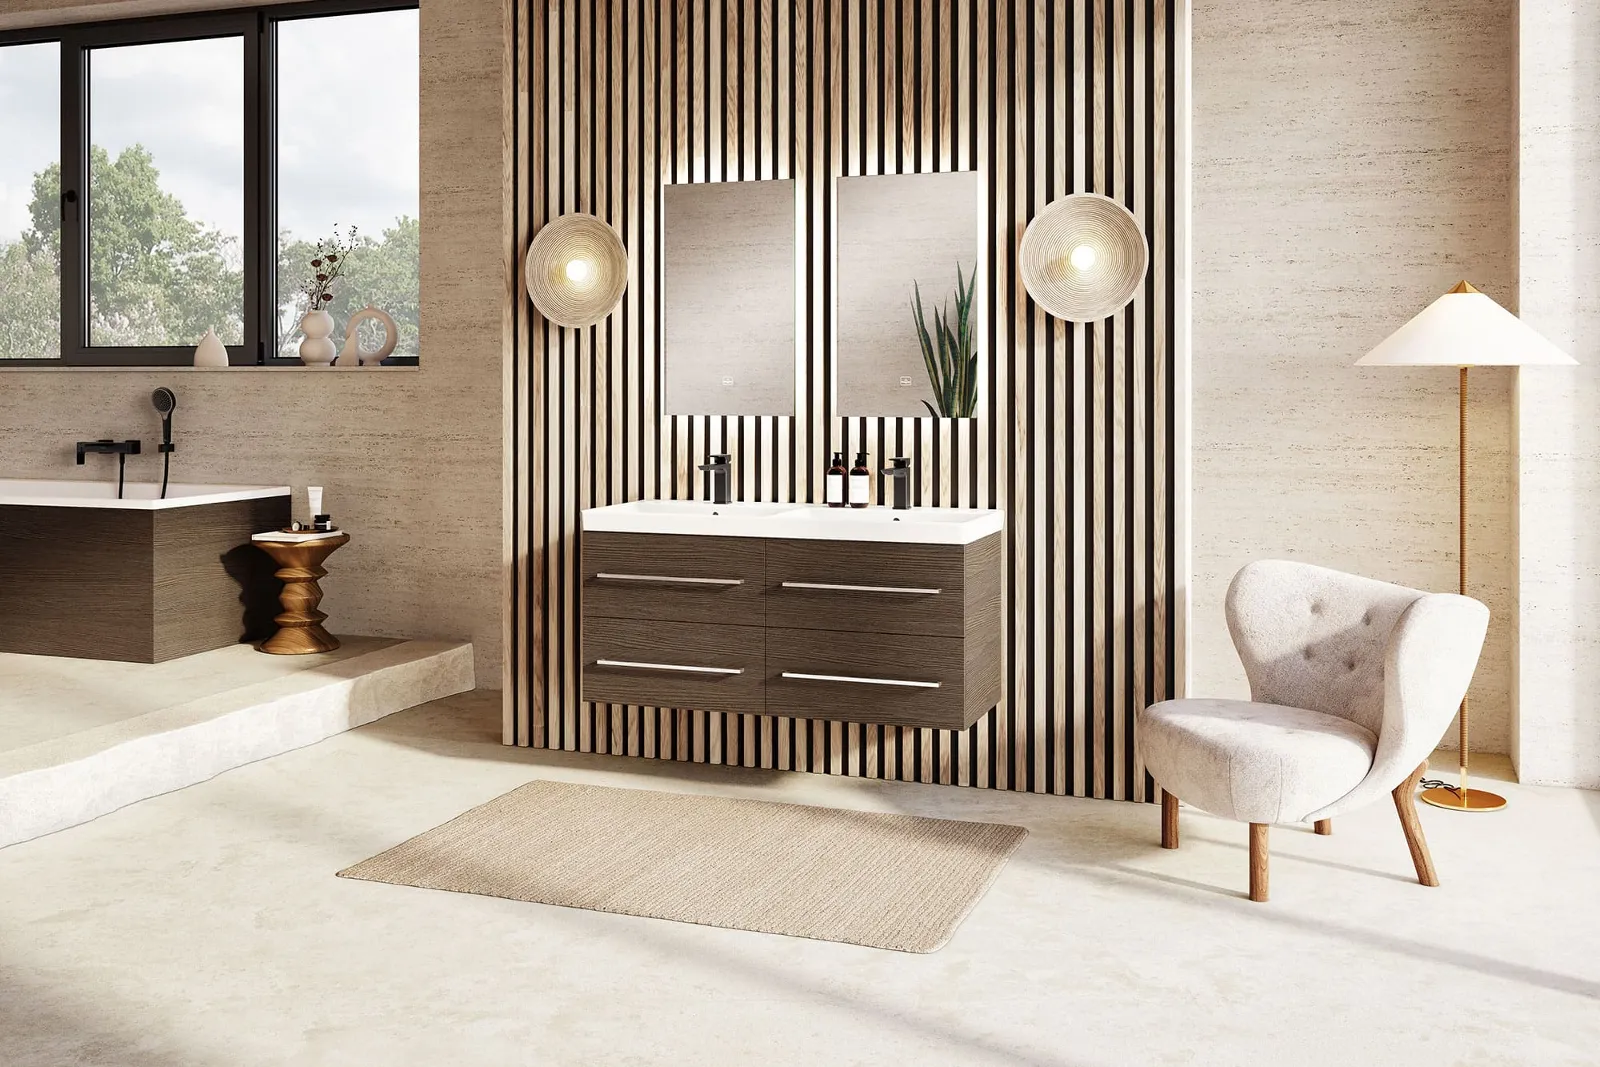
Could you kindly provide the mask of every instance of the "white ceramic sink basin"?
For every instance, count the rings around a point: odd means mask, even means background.
[[[727,517],[750,517],[780,513],[792,509],[793,505],[778,503],[737,503],[718,505],[707,501],[691,500],[642,500],[594,511],[627,511],[641,515],[660,516],[691,516],[708,518]]]
[[[996,510],[941,508],[916,508],[897,511],[883,506],[860,509],[774,503],[734,503],[720,506],[705,501],[639,501],[582,511],[582,528],[587,531],[886,542],[965,545],[1003,529],[1003,514]]]
[[[778,519],[815,532],[800,532],[777,535],[845,540],[894,541],[911,543],[966,544],[1003,529],[1003,514],[996,510],[922,507],[900,510],[876,506],[863,509],[833,508],[821,505],[801,505],[782,513]]]
[[[717,505],[707,501],[685,500],[641,500],[582,511],[582,527],[585,531],[682,534],[720,536],[766,537],[761,521],[793,509],[794,505],[778,503],[735,503]]]

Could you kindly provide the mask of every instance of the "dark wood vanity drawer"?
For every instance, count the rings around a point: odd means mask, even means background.
[[[999,661],[968,664],[967,643],[958,638],[796,629],[767,631],[766,714],[953,729],[963,729],[992,708],[999,696]]]
[[[964,632],[964,549],[960,546],[812,540],[771,540],[766,544],[766,623],[775,627],[921,635],[960,638]]]
[[[763,707],[765,631],[759,627],[699,624],[663,625],[656,621],[607,618],[586,612],[583,621],[581,696],[584,701],[757,714]]]
[[[757,538],[715,537],[595,532],[583,534],[581,546],[583,582],[582,601],[584,616],[676,622],[697,622],[757,626],[764,625],[762,600],[765,542]]]

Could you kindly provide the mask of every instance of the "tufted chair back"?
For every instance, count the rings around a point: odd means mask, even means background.
[[[1341,809],[1395,786],[1430,753],[1450,723],[1475,670],[1488,620],[1488,609],[1476,600],[1451,594],[1433,594],[1303,563],[1271,560],[1250,563],[1235,575],[1227,596],[1227,619],[1233,640],[1245,668],[1254,701],[1308,709],[1347,719],[1373,732],[1379,743],[1369,780],[1336,806]]]

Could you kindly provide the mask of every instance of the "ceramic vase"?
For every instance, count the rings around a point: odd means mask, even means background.
[[[225,347],[212,330],[208,330],[195,350],[193,361],[195,367],[226,367],[230,364]]]
[[[299,348],[302,363],[309,366],[331,366],[338,352],[330,337],[334,324],[332,317],[324,309],[308,312],[301,320],[300,328],[304,336]]]

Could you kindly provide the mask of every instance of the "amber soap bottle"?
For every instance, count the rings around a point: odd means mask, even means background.
[[[847,473],[843,452],[835,452],[830,466],[825,475],[825,501],[829,507],[844,507]]]
[[[849,505],[854,508],[866,508],[870,500],[870,485],[871,473],[867,465],[868,454],[864,451],[857,454],[856,462],[849,475]]]

